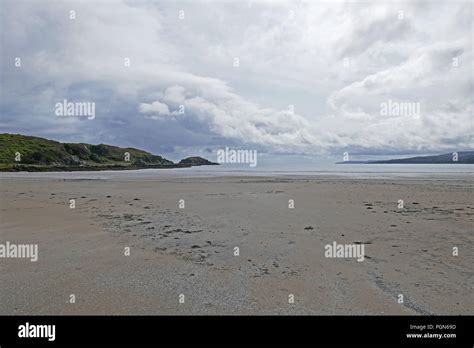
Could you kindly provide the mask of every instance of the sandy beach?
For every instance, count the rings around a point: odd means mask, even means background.
[[[443,179],[422,178],[364,179],[334,177],[166,177],[151,179],[114,178],[106,180],[65,179],[42,177],[1,177],[0,242],[38,244],[38,260],[1,258],[0,315],[25,314],[283,314],[353,315],[366,314],[472,314],[474,310],[473,292],[474,280],[474,210],[472,178],[466,177]],[[362,263],[353,258],[325,258],[325,245],[333,243],[364,243],[365,258]],[[399,199],[405,201],[403,210],[397,207]],[[459,256],[453,256],[453,247],[459,247]],[[75,199],[75,209],[70,209],[70,199]],[[71,293],[75,295],[75,303],[69,303]],[[289,200],[294,200],[294,209],[289,209]],[[289,294],[294,295],[294,303],[289,303]],[[184,200],[184,208],[179,208],[180,200]],[[180,294],[184,295],[184,303],[180,303]],[[400,293],[405,301],[398,302]],[[128,246],[130,255],[123,253]]]

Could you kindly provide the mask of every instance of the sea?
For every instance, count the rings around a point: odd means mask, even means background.
[[[185,168],[128,170],[116,171],[47,172],[6,172],[0,173],[0,178],[17,177],[28,177],[32,178],[41,177],[64,179],[110,179],[114,178],[133,179],[151,179],[157,177],[208,177],[231,176],[255,176],[288,177],[337,176],[355,178],[436,178],[450,179],[463,178],[474,179],[474,164],[344,164],[304,161],[287,161],[283,163],[260,161],[254,168],[247,164],[226,164]]]

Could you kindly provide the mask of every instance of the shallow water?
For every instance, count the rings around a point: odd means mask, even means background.
[[[202,177],[225,176],[338,176],[356,178],[446,178],[473,177],[474,169],[474,164],[338,164],[311,164],[290,165],[286,167],[270,165],[260,165],[256,167],[241,164],[235,165],[227,164],[216,166],[206,166],[187,168],[130,170],[118,171],[50,172],[6,172],[0,173],[0,177],[14,177],[35,178],[40,177],[64,179],[110,179],[114,178],[133,179],[150,179],[156,177]]]

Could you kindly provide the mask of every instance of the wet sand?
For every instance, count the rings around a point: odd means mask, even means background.
[[[472,178],[444,179],[415,178],[385,179],[361,179],[334,177],[215,177],[138,179],[116,178],[105,180],[11,177],[1,177],[0,242],[38,244],[39,258],[36,263],[26,259],[1,258],[0,314],[321,314],[472,314],[474,310],[472,296],[474,284],[474,207]],[[362,263],[353,258],[326,258],[324,246],[335,242],[343,244],[361,243],[365,244],[365,258]],[[76,199],[76,209],[70,209],[70,199]],[[404,209],[397,208],[399,199],[404,200]],[[459,256],[453,256],[453,247],[459,247]],[[68,303],[71,294],[75,295],[76,303]],[[130,247],[130,256],[123,255],[126,247]],[[289,209],[289,200],[294,200],[294,209]],[[294,295],[294,304],[288,301],[290,293]],[[398,304],[399,294],[403,294],[404,302]],[[184,199],[184,209],[179,208],[180,199]],[[239,247],[239,256],[234,255],[235,247]],[[185,303],[178,302],[182,293]]]

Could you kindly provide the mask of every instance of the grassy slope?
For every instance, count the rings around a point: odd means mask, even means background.
[[[160,156],[156,156],[145,151],[132,148],[122,148],[103,144],[97,145],[86,144],[62,143],[37,137],[11,134],[0,134],[0,168],[5,169],[13,168],[17,165],[32,167],[88,167],[95,167],[100,170],[103,167],[144,167],[148,166],[159,167],[163,167],[174,166],[174,163]],[[15,152],[21,153],[21,162],[15,162]],[[125,152],[130,153],[130,162],[124,161]]]

